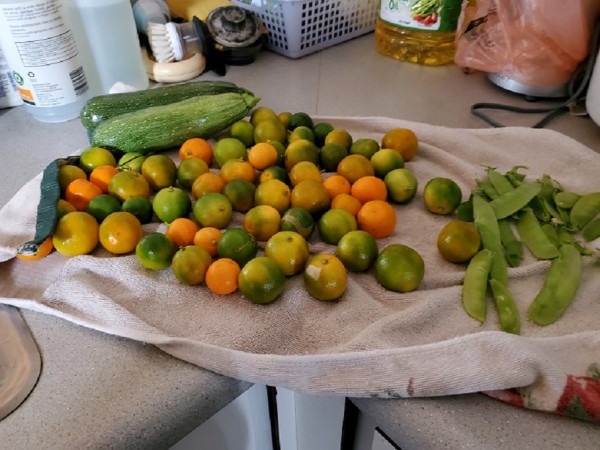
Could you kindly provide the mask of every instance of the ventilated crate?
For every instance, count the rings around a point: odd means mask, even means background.
[[[269,33],[267,48],[290,58],[297,58],[323,49],[369,32],[374,29],[380,5],[379,0],[231,0],[236,4],[257,14],[263,22]]]

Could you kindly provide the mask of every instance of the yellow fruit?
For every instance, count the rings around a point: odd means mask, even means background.
[[[360,178],[366,176],[374,176],[374,169],[370,162],[366,157],[356,154],[345,156],[340,162],[337,167],[337,173],[342,176],[343,176],[352,184]]]
[[[249,210],[244,217],[243,225],[244,229],[254,237],[257,241],[267,241],[272,236],[280,230],[280,225],[281,217],[279,212],[273,207],[269,205],[257,205]]]
[[[141,171],[142,175],[147,179],[149,184],[153,191],[157,191],[175,185],[177,177],[177,167],[173,160],[164,154],[156,154],[147,157],[142,164]]]
[[[106,165],[116,166],[117,162],[115,156],[107,149],[99,147],[92,147],[83,151],[79,160],[79,165],[87,174],[91,173],[93,169],[99,166]]]
[[[314,298],[321,301],[332,301],[338,299],[344,294],[347,284],[347,275],[346,270],[342,262],[336,256],[327,254],[319,254],[310,258],[305,268],[303,277],[306,290]]]
[[[192,205],[191,200],[187,192],[180,188],[176,187],[169,187],[161,189],[157,192],[152,201],[152,209],[159,220],[168,224],[179,218],[186,217],[189,215]]]
[[[181,161],[177,167],[176,176],[177,181],[182,188],[188,191],[190,191],[195,180],[201,175],[209,171],[209,167],[204,160],[197,157],[191,156]]]
[[[131,213],[119,211],[109,214],[102,222],[99,227],[99,239],[102,246],[111,253],[119,255],[129,253],[135,250],[138,243],[142,236],[142,227],[140,221]]]
[[[319,148],[311,141],[304,139],[298,139],[288,144],[285,150],[285,166],[288,172],[292,170],[293,166],[299,162],[304,161],[309,161],[317,165],[319,161]]]
[[[444,259],[450,262],[459,263],[468,262],[479,250],[481,241],[479,233],[475,225],[471,222],[457,221],[452,221],[445,225],[438,236],[437,243],[438,250]]]
[[[250,118],[250,122],[254,127],[261,121],[269,119],[277,119],[278,115],[271,109],[267,107],[262,106],[254,109],[251,114]]]
[[[259,122],[254,126],[254,142],[256,143],[274,141],[286,144],[287,140],[287,130],[284,124],[277,118],[273,119],[266,119]]]
[[[109,193],[117,198],[122,202],[132,197],[143,197],[148,198],[151,193],[150,185],[144,176],[140,173],[133,171],[122,171],[112,177],[109,184],[108,191]]]
[[[398,292],[407,292],[415,290],[423,279],[425,270],[424,261],[417,251],[405,245],[399,244],[391,244],[382,250],[379,254],[374,264],[375,270],[375,276],[378,282],[386,289]]]
[[[330,205],[330,198],[329,194],[321,182],[313,180],[306,180],[301,182],[293,188],[291,195],[291,206],[304,209],[313,215],[319,215],[328,209]]]
[[[267,242],[265,246],[265,255],[274,259],[279,265],[286,276],[292,276],[302,271],[309,257],[309,249],[308,244],[302,235],[296,232],[290,231],[280,231],[273,235]]]
[[[322,182],[322,176],[319,167],[314,163],[310,161],[300,161],[292,167],[289,172],[289,176],[292,186],[296,186],[300,182],[306,180],[313,180],[317,181]]]
[[[403,168],[398,168],[392,170],[385,175],[384,180],[387,188],[389,200],[395,203],[406,203],[412,200],[415,196],[417,191],[418,185],[417,179],[413,173],[407,169]]]
[[[291,206],[291,191],[288,185],[277,179],[272,179],[259,184],[256,188],[254,199],[255,205],[268,205],[274,207],[281,215]]]
[[[81,167],[69,164],[65,164],[59,168],[59,184],[61,192],[64,192],[68,184],[72,181],[76,179],[87,179],[86,173]]]
[[[285,276],[282,270],[274,259],[264,256],[255,258],[251,260],[243,266],[238,278],[240,292],[253,303],[262,304],[267,304],[272,302],[278,298],[284,290],[285,282]]]
[[[384,149],[379,150],[371,156],[370,161],[374,169],[376,176],[382,179],[391,171],[395,169],[404,168],[404,159],[399,153],[392,149]]]
[[[222,167],[225,162],[231,159],[247,160],[247,154],[246,145],[238,139],[231,137],[226,137],[218,140],[213,148],[213,158],[218,167]]]
[[[226,161],[221,167],[221,176],[226,183],[232,180],[237,179],[244,179],[252,183],[254,182],[256,175],[254,167],[247,161],[235,159],[231,159]]]
[[[334,129],[328,133],[325,137],[324,142],[326,146],[326,144],[335,143],[343,147],[349,151],[353,142],[352,137],[348,131],[343,129]]]
[[[54,248],[60,253],[69,257],[90,253],[97,246],[99,238],[98,236],[99,226],[96,220],[91,214],[81,211],[74,211],[66,214],[58,220],[52,238]]]
[[[141,172],[141,167],[146,157],[144,154],[137,152],[128,152],[123,155],[118,161],[117,166],[119,170],[126,171],[130,171]]]

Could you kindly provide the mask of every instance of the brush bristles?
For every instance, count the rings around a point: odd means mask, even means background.
[[[152,52],[156,61],[160,63],[168,63],[176,60],[175,48],[177,45],[172,40],[172,34],[168,29],[167,24],[151,23],[148,24],[147,30],[147,34]]]

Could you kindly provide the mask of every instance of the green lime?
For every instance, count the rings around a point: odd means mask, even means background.
[[[337,245],[336,255],[342,262],[347,269],[353,272],[363,272],[369,269],[376,259],[378,255],[378,247],[375,238],[365,231],[359,230],[355,230],[347,233],[341,238]]]
[[[314,133],[310,127],[304,126],[298,126],[288,135],[288,143],[298,139],[305,139],[315,143],[315,137]]]
[[[348,150],[344,147],[336,143],[330,143],[322,146],[319,153],[319,159],[320,167],[327,172],[335,172],[339,163],[349,154]]]
[[[242,212],[246,212],[254,206],[254,197],[256,188],[254,184],[247,180],[239,178],[240,179],[234,179],[228,182],[223,189],[223,193],[230,201],[234,211]]]
[[[110,214],[117,211],[121,211],[121,204],[118,199],[108,194],[102,194],[95,197],[87,204],[86,211],[92,215],[100,223]]]
[[[136,256],[143,266],[149,269],[156,270],[160,270],[169,267],[176,252],[177,248],[170,238],[164,234],[159,232],[153,232],[142,236],[136,247]]]
[[[88,175],[95,168],[104,165],[116,166],[117,162],[115,157],[111,151],[101,147],[92,147],[83,151],[79,159],[79,165]]]
[[[143,224],[149,223],[152,220],[153,214],[152,204],[148,198],[142,197],[130,197],[124,201],[121,205],[121,210],[132,214]]]
[[[226,137],[218,140],[213,147],[213,159],[220,168],[227,160],[234,159],[238,159],[247,160],[247,150],[245,145],[241,140],[231,137]]]
[[[172,259],[171,268],[176,278],[182,283],[188,285],[197,285],[204,282],[207,270],[212,261],[211,255],[203,248],[193,245],[189,245],[181,248],[176,252]]]
[[[384,178],[388,193],[388,199],[396,203],[407,203],[415,197],[417,191],[418,185],[417,179],[413,173],[407,169],[403,168],[399,168],[389,171]]]
[[[352,137],[348,131],[344,129],[334,129],[325,136],[324,144],[336,143],[342,146],[349,151],[353,141]]]
[[[224,194],[215,192],[207,192],[195,201],[193,205],[192,212],[193,216],[197,220],[201,227],[213,227],[218,229],[222,229],[227,227],[231,221],[233,208],[231,202]]]
[[[247,262],[256,257],[258,250],[258,244],[252,235],[242,228],[231,228],[224,231],[217,244],[217,251],[219,258],[229,258],[237,262],[242,268]]]
[[[425,206],[427,210],[435,214],[446,215],[453,213],[462,201],[462,192],[457,183],[450,179],[441,177],[436,177],[428,181],[423,190],[423,197]]]
[[[314,125],[313,130],[315,137],[315,143],[320,147],[324,145],[325,137],[335,128],[329,123],[325,122],[321,122]]]
[[[376,176],[382,179],[392,170],[400,168],[404,168],[404,161],[400,153],[392,149],[380,149],[370,157],[370,162],[374,169]]]
[[[177,181],[182,188],[188,191],[190,191],[194,181],[201,175],[209,171],[209,168],[205,161],[197,157],[189,157],[179,163],[177,167],[176,175]]]
[[[277,151],[278,155],[278,159],[276,164],[277,166],[281,166],[283,167],[285,163],[285,158],[286,146],[282,143],[278,141],[267,141],[274,146]]]
[[[283,231],[293,231],[298,233],[307,240],[315,227],[313,216],[306,210],[298,207],[288,209],[282,216],[280,224],[280,229]]]
[[[375,276],[378,282],[386,289],[398,292],[407,292],[415,290],[423,279],[425,270],[424,261],[417,251],[405,245],[399,244],[391,244],[382,250],[379,254],[374,264],[375,270]]]
[[[235,138],[241,141],[247,147],[251,147],[254,143],[254,125],[248,121],[244,120],[240,120],[231,125],[230,130],[230,137]]]
[[[177,168],[175,163],[171,158],[164,154],[155,154],[147,157],[142,164],[141,171],[142,175],[146,178],[152,190],[157,191],[175,185],[177,177]]]
[[[152,201],[153,210],[159,220],[166,223],[170,223],[174,220],[181,217],[186,217],[189,215],[191,207],[191,201],[187,192],[180,188],[176,187],[166,187],[157,192]]]
[[[286,184],[290,183],[289,175],[287,171],[284,167],[278,166],[272,166],[267,168],[260,173],[258,183],[263,183],[272,179],[278,179]]]
[[[301,161],[309,161],[318,164],[319,156],[319,148],[312,142],[306,139],[298,139],[289,143],[285,151],[285,166],[289,173],[294,165]]]
[[[364,156],[369,159],[380,149],[379,144],[376,140],[368,138],[362,138],[357,140],[352,143],[349,149],[349,154],[359,154]]]
[[[351,213],[344,209],[339,208],[335,208],[327,211],[321,216],[318,222],[318,230],[322,240],[328,244],[337,245],[340,240],[345,234],[358,228],[357,221],[355,217]]]
[[[260,304],[267,304],[272,302],[278,298],[284,290],[285,282],[285,276],[283,271],[275,260],[266,256],[262,256],[250,260],[243,266],[238,278],[240,292],[253,303]]]
[[[303,112],[297,112],[292,114],[288,125],[288,129],[293,130],[298,127],[303,126],[312,129],[314,125],[312,118],[307,113]]]
[[[287,143],[287,130],[284,124],[277,118],[273,119],[265,119],[256,124],[254,130],[254,143],[276,141],[283,143]]]
[[[67,186],[70,182],[76,179],[87,179],[86,173],[81,167],[70,164],[64,164],[59,169],[59,184],[61,193],[65,193],[64,192]]]

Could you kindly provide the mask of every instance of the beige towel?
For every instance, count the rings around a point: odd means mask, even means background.
[[[474,130],[452,129],[386,118],[319,118],[351,132],[353,138],[373,138],[380,141],[385,131],[396,126],[414,129],[421,142],[417,157],[405,165],[419,178],[419,192],[410,204],[397,207],[398,225],[393,236],[379,241],[379,248],[397,242],[411,246],[421,254],[427,266],[424,279],[417,291],[401,294],[387,291],[377,284],[372,274],[350,274],[347,293],[336,303],[321,303],[311,298],[303,289],[301,275],[288,279],[284,295],[268,306],[253,305],[238,293],[217,297],[204,286],[191,287],[180,285],[168,269],[156,273],[142,268],[135,256],[113,257],[100,249],[90,255],[68,259],[55,252],[36,263],[26,263],[12,258],[15,246],[32,238],[40,176],[25,185],[0,213],[0,258],[4,275],[0,281],[0,302],[63,317],[83,326],[153,344],[172,355],[218,373],[248,381],[286,387],[303,392],[382,397],[436,396],[517,388],[521,405],[540,410],[561,412],[566,384],[581,377],[592,386],[583,393],[595,401],[595,420],[600,420],[600,300],[600,264],[597,257],[585,258],[581,290],[564,317],[551,326],[540,327],[526,321],[526,310],[541,286],[549,261],[536,261],[528,254],[520,267],[509,269],[510,285],[522,316],[522,336],[501,333],[491,299],[487,322],[482,325],[465,314],[461,304],[461,287],[465,266],[445,262],[436,251],[436,237],[449,218],[428,213],[423,206],[422,189],[428,179],[442,175],[458,181],[465,200],[488,164],[504,172],[516,165],[528,166],[527,175],[533,180],[547,172],[567,189],[582,193],[600,190],[600,154],[554,131],[517,128]],[[332,252],[336,249],[312,240],[312,248]],[[162,226],[151,224],[145,226],[146,231]]]

